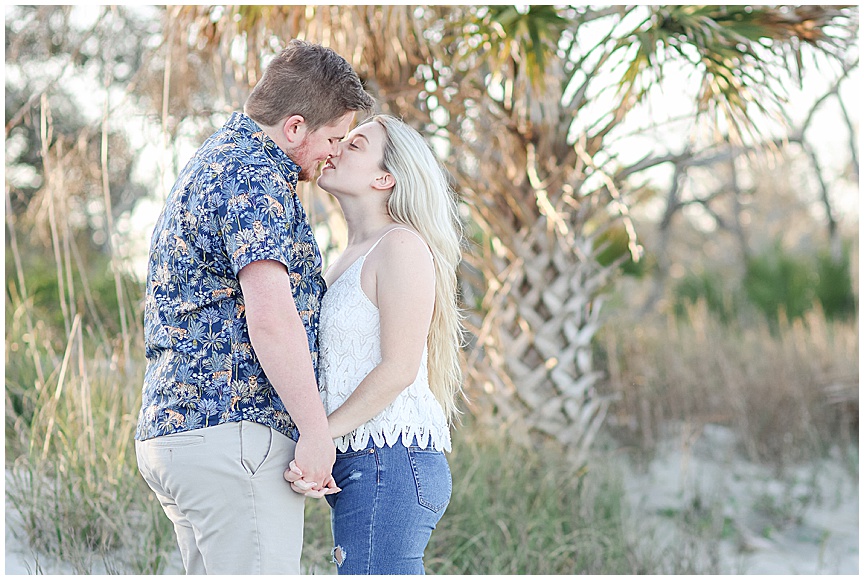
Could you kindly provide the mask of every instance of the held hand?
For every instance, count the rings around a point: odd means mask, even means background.
[[[330,477],[336,454],[335,445],[327,432],[321,433],[301,434],[295,448],[295,465],[302,474],[302,478],[308,483],[314,482],[315,489],[321,489],[323,483]]]
[[[296,461],[292,460],[289,464],[289,468],[284,471],[283,476],[287,482],[292,483],[303,480],[303,475],[301,470],[296,466]]]
[[[289,469],[286,469],[283,474],[284,479],[290,483],[293,491],[303,494],[308,497],[318,498],[338,492],[342,490],[336,486],[335,481],[332,476],[328,476],[323,486],[319,489],[316,482],[311,482],[304,479],[302,471],[296,466],[296,462],[292,460],[289,465]]]

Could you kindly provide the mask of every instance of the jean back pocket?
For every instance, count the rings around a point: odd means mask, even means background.
[[[431,448],[425,449],[413,446],[407,448],[417,489],[419,504],[434,512],[438,512],[444,509],[449,503],[452,491],[452,479],[448,463],[444,453]]]

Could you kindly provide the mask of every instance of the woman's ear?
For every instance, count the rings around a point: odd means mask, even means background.
[[[390,172],[386,172],[378,177],[373,181],[373,188],[377,189],[382,190],[392,189],[395,185],[395,179]]]
[[[307,126],[305,122],[305,118],[301,115],[292,115],[284,120],[281,129],[283,135],[290,146],[295,146],[302,143],[307,131]]]

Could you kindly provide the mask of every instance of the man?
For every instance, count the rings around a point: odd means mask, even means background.
[[[272,62],[246,102],[244,114],[236,113],[200,147],[174,184],[152,235],[145,302],[145,343],[147,363],[135,442],[139,469],[173,523],[187,574],[299,574],[303,526],[303,496],[292,491],[282,475],[293,459],[309,480],[332,486],[330,471],[336,456],[316,383],[318,313],[325,286],[321,273],[321,258],[305,213],[295,192],[298,180],[308,180],[348,131],[357,111],[370,111],[374,103],[349,64],[329,48],[293,40]]]

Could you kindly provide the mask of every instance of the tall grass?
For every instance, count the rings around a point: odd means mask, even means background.
[[[437,573],[454,574],[616,574],[644,572],[625,535],[624,492],[622,484],[614,472],[605,469],[600,457],[589,467],[571,462],[563,449],[554,444],[532,449],[510,440],[505,433],[464,432],[456,431],[458,445],[451,458],[454,475],[454,495],[446,515],[432,539],[427,554],[428,567]]]
[[[133,361],[123,361],[120,341],[107,344],[85,339],[79,315],[74,318],[63,349],[53,350],[45,328],[34,323],[35,336],[28,336],[20,303],[7,327],[7,502],[21,515],[16,530],[37,556],[37,572],[70,571],[77,573],[162,573],[170,561],[176,562],[176,545],[171,525],[137,471],[132,440],[140,398],[143,364],[140,341],[132,348]],[[450,458],[454,482],[453,499],[427,550],[427,571],[442,574],[605,574],[711,571],[679,554],[652,554],[652,547],[632,532],[620,474],[599,455],[587,465],[571,464],[564,450],[553,443],[533,450],[508,439],[506,433],[487,433],[468,421],[456,433],[456,446]],[[308,501],[303,565],[311,573],[331,573],[329,509],[324,501]],[[36,364],[42,367],[46,381],[35,388]],[[20,357],[29,341],[35,345],[35,358]]]
[[[6,287],[6,435],[7,501],[21,517],[14,529],[39,557],[36,571],[49,571],[48,561],[78,573],[161,573],[178,556],[172,526],[137,472],[132,438],[139,406],[144,358],[140,338],[132,341],[128,360],[121,338],[107,340],[87,328],[80,313],[71,316],[68,333],[39,319],[31,304]],[[742,436],[743,450],[759,461],[779,464],[823,453],[831,444],[857,442],[857,324],[825,320],[818,310],[792,323],[781,323],[780,333],[757,321],[744,327],[721,322],[702,305],[692,308],[684,321],[671,317],[633,325],[613,321],[600,334],[600,346],[610,378],[605,387],[620,397],[610,411],[610,428],[622,440],[650,452],[668,424],[684,424],[695,433],[706,423],[726,423]],[[452,500],[427,549],[427,571],[440,574],[687,574],[719,573],[717,541],[727,533],[727,522],[718,506],[693,505],[679,514],[685,534],[671,543],[630,513],[621,475],[609,450],[599,450],[584,464],[574,464],[564,449],[553,443],[530,448],[501,432],[483,431],[470,418],[456,431],[450,460],[454,483]],[[329,510],[324,502],[308,502],[303,564],[310,573],[332,573]]]
[[[609,425],[621,440],[647,451],[657,446],[665,427],[676,424],[697,433],[707,422],[730,426],[741,439],[744,452],[753,460],[778,466],[823,455],[833,446],[844,448],[858,441],[858,320],[828,320],[817,306],[790,323],[781,316],[777,328],[758,316],[744,323],[723,321],[700,301],[681,316],[645,318],[635,323],[622,318],[610,322],[599,335],[599,346],[610,376],[603,389],[619,398],[610,412]]]
[[[121,358],[120,345],[86,342],[80,315],[74,317],[63,349],[55,352],[49,328],[39,324],[24,324],[27,305],[6,303],[15,309],[6,333],[6,501],[18,512],[12,529],[46,563],[59,564],[78,573],[120,572],[157,573],[164,569],[166,559],[174,550],[171,526],[138,473],[135,460],[133,439],[144,366]]]
[[[83,185],[69,180],[82,172],[69,172],[62,138],[56,139],[48,99],[43,95],[38,119],[44,175],[42,187],[29,199],[26,211],[13,212],[9,186],[5,196],[7,236],[5,313],[6,501],[16,512],[11,528],[39,557],[36,572],[44,572],[49,563],[78,573],[105,572],[155,573],[163,570],[167,556],[173,552],[170,524],[137,471],[133,438],[140,401],[144,357],[139,318],[134,311],[118,251],[108,184],[107,107],[103,118],[102,151],[98,168],[110,251],[108,274],[104,270],[105,257],[97,252],[95,265],[78,246],[88,235],[74,230],[72,215]],[[113,282],[109,292],[99,292],[107,278]]]
[[[81,315],[74,316],[67,336],[31,319],[27,304],[7,297],[6,360],[7,501],[20,516],[14,529],[38,556],[36,572],[71,571],[78,573],[161,573],[177,554],[172,526],[137,471],[133,439],[143,376],[143,351],[140,339],[132,343],[131,359],[124,359],[122,341],[105,342],[84,332]],[[454,483],[453,499],[426,553],[429,572],[455,574],[523,573],[542,574],[653,572],[663,569],[661,559],[649,560],[628,530],[621,477],[599,457],[588,467],[570,464],[563,449],[553,444],[530,451],[501,433],[486,433],[469,421],[456,432],[456,448],[450,457]],[[323,501],[307,504],[306,542],[303,563],[308,571],[331,573],[329,509]]]
[[[600,452],[583,465],[571,461],[572,456],[556,442],[533,448],[511,439],[506,432],[492,433],[482,430],[470,419],[454,432],[454,450],[448,457],[453,477],[453,491],[450,503],[427,548],[424,561],[427,573],[452,575],[483,574],[646,574],[717,573],[717,569],[701,538],[691,536],[672,546],[655,542],[655,531],[635,519],[628,506],[620,466]],[[330,562],[331,539],[328,506],[323,502],[307,502],[304,561],[310,573],[335,573],[335,565]]]

